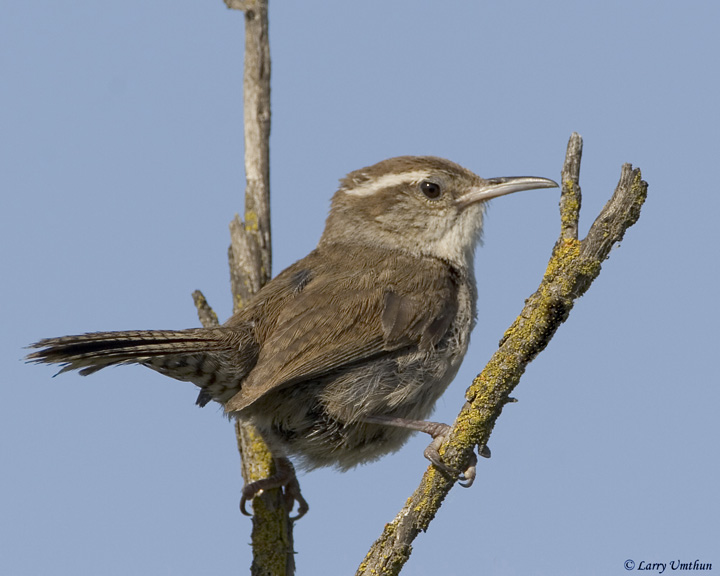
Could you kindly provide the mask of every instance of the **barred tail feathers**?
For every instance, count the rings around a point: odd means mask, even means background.
[[[84,377],[108,366],[136,363],[144,365],[172,378],[192,382],[202,388],[198,401],[199,405],[205,405],[211,398],[223,403],[239,391],[241,382],[254,365],[257,357],[256,345],[247,331],[220,327],[208,329],[127,331],[119,332],[100,332],[40,340],[30,346],[40,349],[26,356],[29,361],[39,363],[58,364],[62,367],[58,374],[76,369]]]

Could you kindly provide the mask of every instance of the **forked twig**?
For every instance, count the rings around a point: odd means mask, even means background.
[[[497,350],[483,371],[476,377],[466,393],[466,402],[455,421],[451,435],[441,450],[445,462],[454,469],[465,470],[474,447],[486,445],[496,421],[527,366],[547,345],[557,329],[567,318],[577,298],[583,295],[598,275],[613,246],[622,240],[626,230],[638,220],[641,208],[647,196],[647,183],[642,180],[640,171],[629,164],[623,165],[619,182],[613,195],[601,212],[584,240],[578,240],[577,233],[581,201],[579,181],[582,139],[574,132],[569,142],[562,174],[562,191],[560,203],[561,232],[538,290],[528,299],[522,311],[504,335]],[[370,549],[356,574],[370,576],[398,574],[410,556],[413,541],[419,532],[426,530],[455,482],[430,465],[418,487],[392,522],[386,525],[381,535]]]

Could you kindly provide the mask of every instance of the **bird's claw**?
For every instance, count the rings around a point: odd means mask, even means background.
[[[288,518],[293,521],[297,520],[306,514],[309,509],[309,505],[303,496],[293,467],[289,460],[277,458],[276,463],[276,473],[269,477],[246,484],[243,488],[239,507],[242,514],[248,516],[253,516],[247,509],[247,502],[251,501],[265,490],[276,488],[283,488],[283,502],[288,513],[292,512],[296,501],[298,505],[297,514]]]
[[[464,487],[471,487],[476,477],[477,456],[474,451],[471,454],[471,458],[467,468],[463,471],[450,466],[445,463],[439,453],[439,448],[447,439],[452,428],[449,425],[440,423],[430,423],[433,425],[426,430],[434,438],[429,446],[424,450],[424,455],[432,464],[443,472],[452,477],[457,479],[459,484]],[[480,456],[490,458],[490,451],[487,446],[483,446],[480,450]]]

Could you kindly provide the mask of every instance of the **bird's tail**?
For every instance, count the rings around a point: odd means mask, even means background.
[[[194,383],[202,388],[197,404],[204,405],[211,399],[225,402],[240,389],[240,383],[255,363],[256,357],[255,347],[250,334],[242,330],[220,327],[182,330],[157,330],[89,333],[80,335],[43,339],[29,346],[38,350],[28,355],[27,360],[38,363],[57,364],[61,366],[59,373],[77,369],[83,377],[109,366],[135,363],[144,365],[173,378]]]

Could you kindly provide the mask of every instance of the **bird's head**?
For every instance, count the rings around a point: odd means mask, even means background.
[[[359,245],[401,251],[409,254],[436,257],[462,267],[471,267],[474,250],[482,235],[484,211],[488,200],[517,191],[559,186],[553,180],[536,177],[508,177],[485,179],[451,161],[432,156],[403,156],[385,160],[371,166],[349,173],[341,182],[340,188],[334,196],[320,246],[332,244],[355,246]]]

